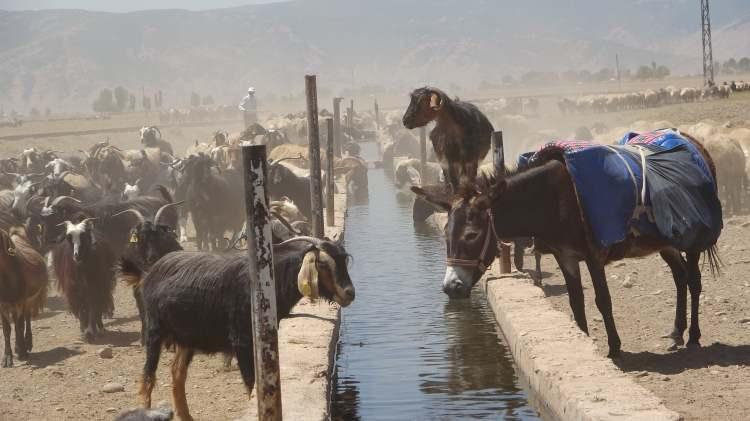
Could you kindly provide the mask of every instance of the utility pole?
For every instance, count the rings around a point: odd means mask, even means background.
[[[622,90],[621,79],[621,72],[620,67],[619,54],[616,54],[616,76],[618,83],[618,89]]]
[[[701,0],[702,35],[703,55],[703,63],[704,85],[714,85],[714,65],[712,55],[711,25],[710,21],[709,0]]]

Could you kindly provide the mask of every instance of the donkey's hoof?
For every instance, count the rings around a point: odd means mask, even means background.
[[[678,341],[672,340],[671,344],[668,346],[666,350],[669,352],[677,351],[679,348],[680,346],[681,345],[676,342]]]
[[[687,346],[688,349],[691,349],[696,350],[701,348],[702,347],[699,341],[694,341],[690,340],[692,341],[688,341]]]
[[[12,355],[6,355],[3,357],[2,364],[2,368],[9,368],[13,367],[13,360]]]
[[[608,358],[615,360],[615,359],[619,359],[621,356],[621,350],[619,349],[610,349],[609,353],[607,355]]]

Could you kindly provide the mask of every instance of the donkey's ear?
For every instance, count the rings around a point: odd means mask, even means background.
[[[450,211],[452,207],[452,201],[450,195],[446,194],[444,186],[426,186],[422,187],[412,186],[411,189],[417,196],[441,209],[445,211]]]
[[[494,202],[500,198],[504,194],[507,189],[507,182],[504,178],[498,180],[490,186],[489,190],[487,193],[488,198],[490,203]]]

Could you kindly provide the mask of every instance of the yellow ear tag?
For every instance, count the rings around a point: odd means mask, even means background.
[[[302,295],[306,297],[310,297],[312,294],[312,288],[308,280],[304,280],[301,285],[301,291]]]
[[[130,238],[129,242],[132,243],[138,243],[138,239],[136,234],[134,233],[133,233]]]

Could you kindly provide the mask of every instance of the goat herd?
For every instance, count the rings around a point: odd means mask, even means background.
[[[193,145],[184,158],[177,158],[157,127],[144,127],[140,133],[141,149],[125,151],[104,141],[74,154],[31,148],[0,163],[0,304],[5,345],[2,367],[12,367],[11,324],[16,328],[15,354],[20,360],[28,357],[33,346],[31,320],[45,305],[50,273],[54,277],[70,312],[79,320],[82,337],[90,343],[105,335],[103,318],[114,315],[113,291],[117,283],[132,287],[142,326],[141,339],[147,353],[140,393],[148,409],[162,345],[174,347],[177,361],[172,370],[175,411],[181,419],[191,419],[184,394],[186,373],[194,352],[223,353],[237,359],[245,385],[251,391],[254,383],[248,269],[246,255],[233,249],[241,242],[245,215],[239,141],[261,142],[271,148],[267,189],[270,193],[279,319],[286,317],[303,294],[348,306],[354,299],[354,289],[347,270],[347,253],[339,241],[310,237],[306,215],[310,215],[310,186],[305,146],[290,144],[281,133],[255,125],[235,136],[218,130],[210,143]],[[335,160],[333,177],[340,176],[350,194],[367,191],[367,164],[352,154]],[[198,252],[183,251],[188,216],[192,220]]]

